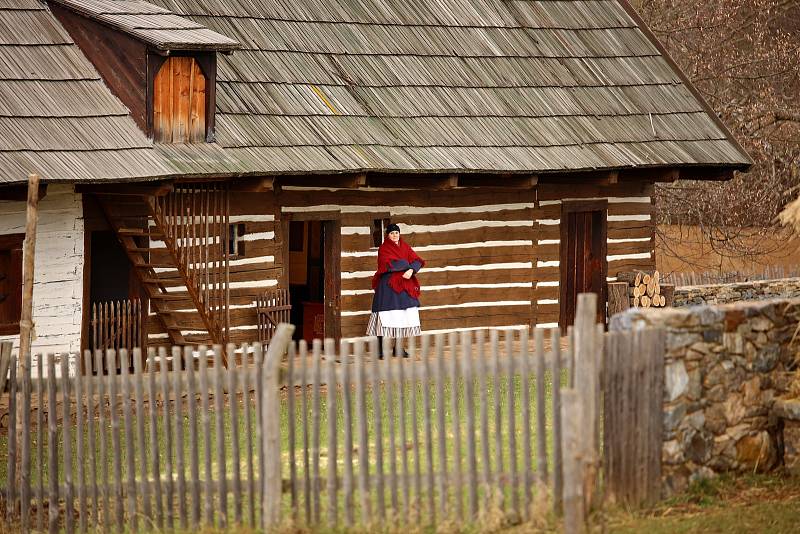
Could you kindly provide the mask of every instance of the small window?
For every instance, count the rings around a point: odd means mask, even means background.
[[[373,247],[380,247],[384,240],[386,229],[390,223],[390,218],[381,218],[379,219],[373,219],[373,229],[372,233],[373,241]]]
[[[229,231],[228,254],[232,257],[238,256],[239,257],[244,257],[246,253],[245,250],[245,243],[244,239],[245,233],[245,223],[241,223],[237,224],[229,224]]]
[[[11,235],[0,236],[0,334],[5,335],[19,334],[20,330],[19,323],[21,316],[22,286],[22,247],[24,239],[24,234],[15,234]]]
[[[202,70],[198,61],[194,57],[174,56],[168,58],[160,68],[153,82],[153,133],[155,142],[168,143],[201,143],[206,141],[207,106],[207,79]]]

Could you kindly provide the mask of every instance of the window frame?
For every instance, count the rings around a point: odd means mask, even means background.
[[[4,323],[0,323],[0,335],[18,335],[20,332],[20,325],[22,306],[23,257],[23,245],[25,237],[23,232],[18,234],[10,234],[0,235],[0,251],[5,252],[10,252],[14,250],[19,250],[19,262],[15,266],[18,270],[19,289],[15,303],[16,311],[16,317],[12,322]],[[8,300],[3,300],[0,304],[0,309],[8,304]]]
[[[242,258],[246,256],[246,241],[243,239],[246,234],[246,227],[245,223],[229,223],[228,242],[228,258]]]
[[[387,215],[382,215],[377,218],[373,218],[371,226],[372,232],[371,231],[372,244],[371,249],[378,249],[383,242],[386,233],[386,229],[391,222],[391,218]],[[376,225],[380,221],[380,228]],[[379,229],[381,233],[377,233]]]

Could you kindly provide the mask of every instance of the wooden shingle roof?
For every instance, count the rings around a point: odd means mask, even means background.
[[[0,0],[0,181],[18,181],[34,170],[48,180],[91,181],[135,180],[180,175],[242,175],[347,172],[352,171],[545,173],[648,167],[703,166],[746,169],[752,162],[625,4],[617,0],[317,0],[150,0],[53,0],[60,4],[95,6],[94,16],[121,16],[130,31],[191,30],[202,28],[242,45],[233,55],[218,55],[217,82],[216,144],[152,146],[55,18],[36,0]]]
[[[152,144],[135,124],[126,107],[112,95],[91,64],[48,10],[38,0],[0,0],[0,183],[25,181],[29,172],[39,172],[46,180],[93,181],[104,179],[135,180],[171,173],[170,169],[152,149]]]
[[[48,0],[75,12],[128,34],[160,50],[202,50],[229,51],[238,48],[238,43],[229,37],[222,35],[184,17],[178,16],[168,10],[145,1],[135,0]]]
[[[620,2],[613,0],[352,0],[347,2],[258,0],[155,0],[158,4],[239,41],[243,49],[219,60],[217,138],[230,154],[260,163],[267,172],[357,170],[535,172],[676,165],[714,165],[747,168],[750,159]]]

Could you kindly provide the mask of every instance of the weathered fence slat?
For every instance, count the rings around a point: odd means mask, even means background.
[[[450,371],[451,410],[453,438],[453,462],[454,466],[453,475],[453,481],[455,489],[454,495],[455,499],[455,516],[457,520],[461,521],[464,517],[463,495],[462,458],[462,447],[461,424],[459,408],[459,376],[460,372],[458,346],[458,334],[455,332],[449,332],[448,337],[451,352]]]
[[[85,440],[84,435],[84,401],[83,374],[81,371],[81,359],[80,355],[76,355],[76,372],[74,382],[76,401],[76,452],[78,507],[79,515],[79,528],[81,532],[85,532],[87,528],[87,521],[86,514],[87,510],[86,489],[86,484],[84,467],[86,454],[84,444]],[[30,502],[26,502],[24,506],[29,506]]]
[[[340,359],[344,363],[342,383],[342,400],[344,435],[343,438],[343,458],[344,462],[343,485],[344,497],[345,525],[349,527],[355,523],[355,516],[353,508],[353,463],[352,454],[353,450],[352,427],[352,402],[351,379],[351,366],[348,361],[349,355],[349,344],[345,342],[340,342]]]
[[[409,463],[406,432],[407,425],[406,397],[405,392],[407,384],[405,378],[405,361],[400,361],[397,366],[398,418],[398,427],[401,458],[402,507],[402,511],[403,517],[409,517],[410,497]],[[413,338],[409,340],[409,350],[411,350],[410,346],[413,342]],[[416,413],[412,413],[412,417],[416,417]]]
[[[183,386],[180,379],[181,375],[180,371],[185,368],[180,347],[172,347],[173,389],[175,400],[174,404],[175,452],[176,486],[179,523],[181,529],[187,529],[186,485],[184,455],[184,417]],[[139,358],[134,351],[134,358]]]
[[[92,377],[92,352],[87,350],[83,352],[84,366],[88,375],[85,383],[87,406],[87,424],[88,438],[87,443],[89,466],[89,476],[91,483],[92,502],[91,506],[92,520],[95,529],[99,526],[98,505],[98,492],[96,461],[95,405],[94,381]],[[41,429],[38,429],[40,458],[38,467],[40,480],[40,495],[43,495],[42,486],[42,456]],[[42,379],[37,382],[37,395],[39,396],[40,412],[42,407]],[[41,354],[38,356],[40,373],[43,371]],[[37,424],[42,425],[42,419],[37,415]],[[38,506],[41,518],[43,506]],[[43,374],[38,374],[41,379]],[[40,531],[44,527],[40,525]]]
[[[584,532],[585,519],[584,512],[583,476],[582,469],[582,448],[579,442],[585,438],[585,429],[581,427],[580,407],[578,395],[573,388],[562,392],[561,401],[561,419],[564,424],[562,438],[562,443],[564,466],[563,474],[564,478],[563,502],[564,512],[564,533],[569,534],[575,534]]]
[[[552,364],[551,362],[552,391],[553,435],[552,439],[553,447],[553,483],[552,487],[553,503],[553,510],[556,515],[560,514],[562,509],[563,475],[563,463],[562,458],[561,435],[563,422],[561,418],[561,357],[560,330],[556,328],[551,330]]]
[[[415,374],[410,383],[410,403],[412,446],[414,462],[414,481],[415,517],[417,524],[420,524],[422,513],[422,473],[419,431],[419,423],[417,415],[418,411],[418,401],[419,383]],[[411,338],[409,345],[409,358],[415,362],[417,355],[415,338]]]
[[[306,340],[299,341],[300,367],[300,381],[302,390],[301,403],[301,421],[303,448],[303,467],[304,485],[303,483],[305,522],[310,525],[312,519],[311,500],[311,478],[309,448],[308,394],[308,389],[307,385],[308,377],[308,350]]]
[[[62,388],[62,415],[63,427],[62,434],[64,465],[63,469],[65,486],[65,509],[70,512],[74,510],[72,450],[72,418],[71,409],[72,405],[71,388],[71,380],[69,374],[69,354],[60,354]],[[65,513],[65,528],[68,533],[74,532],[74,517],[72,513]]]
[[[125,434],[126,440],[127,501],[127,509],[134,532],[138,529],[138,521],[135,472],[134,443],[134,439],[131,402],[131,383],[128,362],[128,357],[127,350],[121,348],[120,353],[122,361],[121,367],[122,387],[122,402]]]
[[[262,482],[256,486],[258,494],[256,501],[258,505],[263,505],[265,472],[265,459],[262,446],[261,445],[265,438],[262,428],[263,422],[263,401],[264,385],[263,346],[259,344],[254,345],[253,355],[256,372],[252,375],[255,381],[254,388],[256,420],[256,443],[260,445],[255,447],[258,453],[257,462],[258,480]],[[263,523],[264,518],[263,511],[259,521]]]
[[[312,475],[312,522],[317,525],[320,521],[320,493],[321,487],[320,464],[320,426],[321,394],[320,390],[321,378],[321,340],[314,340],[312,348],[312,384],[312,442],[311,449],[313,474]]]
[[[139,460],[140,478],[143,482],[149,480],[148,475],[149,469],[148,464],[145,430],[146,418],[144,404],[144,363],[141,348],[135,348],[133,352],[134,374],[134,384],[136,404],[136,430],[137,448],[139,452]],[[149,522],[152,518],[152,513],[150,491],[149,484],[144,484],[141,497],[144,519]],[[151,450],[151,455],[155,452]]]
[[[285,324],[280,324],[268,348],[264,360],[263,418],[261,422],[264,438],[262,448],[265,466],[262,481],[263,494],[262,499],[262,528],[267,532],[279,524],[281,515],[282,469],[282,461],[280,433],[280,415],[279,368],[281,359],[290,341],[295,327]]]
[[[481,452],[482,467],[484,488],[484,501],[482,505],[484,511],[488,511],[492,497],[490,489],[490,485],[492,480],[492,472],[490,458],[490,447],[488,413],[489,412],[487,394],[488,383],[487,378],[489,369],[484,350],[484,331],[478,331],[476,336],[477,358],[475,365],[478,376],[479,399],[480,409],[480,430]]]
[[[535,369],[536,377],[535,381],[536,393],[537,455],[537,476],[539,488],[542,489],[548,485],[547,431],[546,421],[545,370],[544,331],[541,329],[536,329],[535,334]],[[551,378],[551,383],[555,383],[560,378],[554,375]]]
[[[492,374],[492,400],[494,409],[495,453],[495,487],[497,491],[501,509],[505,509],[505,500],[503,497],[503,451],[502,434],[501,385],[501,369],[499,343],[499,332],[493,329],[490,334],[490,342],[493,359]]]
[[[241,370],[234,364],[230,364],[227,370],[228,401],[230,413],[230,424],[231,432],[230,443],[233,486],[234,519],[236,526],[241,525],[243,516],[241,478],[240,453],[239,418],[239,382],[238,377]],[[233,357],[235,350],[234,345],[228,344],[227,354]],[[246,356],[248,349],[247,345],[242,345],[242,358]],[[289,387],[289,399],[293,400],[294,394],[293,390]],[[293,423],[293,410],[289,410],[289,418]],[[293,434],[290,438],[293,454]],[[290,353],[290,363],[293,359],[293,354]],[[291,362],[289,368],[291,371]]]
[[[439,498],[439,512],[443,519],[447,516],[448,488],[446,481],[448,475],[446,446],[447,440],[447,431],[445,414],[446,410],[445,385],[445,374],[444,347],[445,339],[444,334],[435,334],[435,356],[434,379],[436,391],[437,447],[439,466],[438,488]]]
[[[213,360],[214,366],[212,371],[214,382],[214,410],[217,460],[217,480],[219,500],[219,506],[218,525],[224,529],[227,525],[228,508],[227,503],[227,484],[226,453],[224,425],[224,394],[223,383],[225,374],[225,365],[223,364],[222,347],[214,345],[213,352]],[[228,352],[233,358],[233,351]]]
[[[358,440],[358,476],[359,498],[362,522],[367,525],[371,520],[370,508],[369,475],[368,424],[367,418],[366,401],[365,367],[364,362],[366,357],[363,341],[356,341],[354,348],[354,354],[356,370],[356,413]],[[305,440],[305,448],[307,451],[307,440]]]
[[[292,513],[292,519],[296,521],[298,518],[297,512],[298,508],[297,481],[296,418],[296,391],[293,385],[294,380],[296,356],[295,343],[291,342],[288,348],[286,373],[287,391],[287,442],[289,450],[289,473],[290,495],[290,502]]]
[[[515,360],[513,352],[514,336],[514,330],[506,330],[504,338],[506,345],[506,357],[508,361],[508,366],[506,390],[508,423],[508,433],[509,471],[511,502],[511,509],[518,515],[520,511],[519,494],[518,456],[516,440],[516,417],[515,388],[514,384],[515,380]]]
[[[426,464],[428,509],[431,524],[436,524],[435,491],[435,477],[433,465],[434,459],[434,439],[432,430],[431,411],[431,384],[430,343],[431,339],[429,335],[423,335],[421,345],[421,353],[423,364],[422,384],[423,400],[424,430],[424,435],[426,451]]]
[[[214,522],[214,494],[212,463],[212,434],[210,416],[211,418],[210,408],[208,368],[208,350],[206,346],[200,346],[198,355],[199,361],[200,396],[201,399],[202,425],[204,452],[204,468],[203,487],[204,509],[205,522],[209,526],[213,526]]]
[[[336,410],[337,398],[336,365],[335,345],[333,339],[326,339],[324,343],[326,369],[328,432],[328,438],[327,451],[328,455],[327,476],[328,506],[328,518],[331,524],[336,524],[338,520],[338,510],[337,469],[338,458],[337,453],[337,414]]]
[[[530,365],[528,349],[528,333],[527,329],[520,331],[520,360],[519,365],[521,400],[521,414],[523,461],[522,483],[524,490],[523,495],[522,518],[528,520],[530,507],[533,497],[532,492],[532,456],[530,402]],[[537,427],[536,438],[537,444],[545,443],[546,435],[543,424],[539,424],[539,416],[544,414],[543,401],[540,401],[539,393],[542,392],[542,400],[544,395],[543,388],[539,387],[539,378],[542,374],[537,366],[536,386],[537,402],[536,410],[537,418]],[[537,363],[544,357],[543,344],[540,348],[539,338],[544,334],[538,327],[535,331],[536,346],[533,354]]]
[[[59,498],[59,491],[58,476],[52,475],[58,472],[58,435],[56,405],[57,407],[55,371],[55,356],[51,353],[47,355],[49,380],[47,381],[48,391],[48,448],[49,458],[48,469],[49,491],[49,502],[57,503]],[[59,515],[58,506],[48,507],[49,513],[49,533],[54,534],[58,531]],[[101,446],[103,460],[105,465],[106,457],[103,440]],[[108,510],[107,497],[107,490],[104,490],[104,507]],[[16,366],[12,365],[11,369],[12,377],[15,378]],[[15,381],[12,381],[12,393],[15,393]],[[104,481],[107,485],[107,475]],[[14,502],[10,497],[8,502]],[[12,359],[12,364],[16,363]]]
[[[389,442],[388,451],[387,449],[389,464],[389,480],[391,509],[394,514],[398,512],[399,499],[397,473],[397,452],[394,395],[393,366],[396,356],[382,360],[379,366],[382,368],[382,373],[376,378],[383,381],[383,386],[386,409]],[[401,340],[398,339],[396,345],[398,348]],[[383,354],[388,354],[385,350]]]
[[[475,441],[476,435],[474,395],[474,372],[472,356],[472,333],[464,330],[461,334],[461,356],[463,360],[464,372],[464,393],[466,420],[467,474],[468,503],[469,511],[469,520],[474,521],[478,515],[478,486],[477,461]]]
[[[187,388],[188,392],[187,399],[187,405],[189,424],[190,465],[191,485],[191,527],[196,528],[200,525],[201,509],[201,482],[199,472],[199,452],[197,432],[198,428],[197,413],[196,407],[197,399],[195,376],[194,372],[188,372]],[[189,370],[195,370],[193,353],[191,347],[184,347],[184,367]]]
[[[98,422],[98,426],[100,441],[100,461],[102,481],[101,489],[102,495],[103,525],[109,525],[111,520],[110,517],[111,508],[109,490],[108,455],[108,448],[106,404],[106,380],[103,379],[102,370],[104,367],[104,360],[102,351],[96,350],[96,367],[98,370],[98,409],[99,413]],[[52,354],[48,356],[52,359]]]
[[[370,356],[373,363],[370,383],[372,390],[373,403],[374,425],[375,435],[382,436],[382,408],[380,394],[381,385],[380,380],[380,366],[379,349],[377,344],[377,340],[370,340]],[[382,440],[376,440],[375,444],[376,500],[377,498],[376,513],[379,519],[385,518],[385,500],[384,477],[383,448]],[[388,345],[384,345],[384,354],[388,355],[385,349]]]
[[[109,372],[107,376],[111,430],[113,454],[114,486],[114,508],[116,525],[120,526],[124,524],[124,508],[123,497],[120,432],[119,409],[118,410],[119,400],[118,381],[116,380],[117,360],[117,354],[115,350],[108,350],[106,353],[106,362]]]
[[[157,370],[155,356],[155,350],[149,347],[147,364],[148,378],[149,423],[152,471],[154,486],[154,494],[156,525],[159,529],[163,528],[164,522],[162,481],[160,467],[158,432],[158,407],[156,383],[156,376]]]
[[[159,363],[160,375],[162,379],[161,386],[162,408],[162,434],[164,437],[164,472],[166,476],[165,487],[165,495],[166,503],[165,507],[166,515],[166,526],[168,530],[174,529],[174,491],[172,449],[172,435],[170,411],[170,385],[167,360],[167,351],[165,347],[159,347]],[[177,390],[175,393],[175,404],[177,404],[179,398]],[[174,371],[175,359],[172,362]],[[173,407],[173,412],[178,408]]]

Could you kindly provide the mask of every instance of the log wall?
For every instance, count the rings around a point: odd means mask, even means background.
[[[562,200],[599,200],[604,199],[608,201],[608,230],[607,241],[608,281],[614,281],[617,271],[640,270],[655,270],[655,237],[653,191],[653,184],[638,182],[605,186],[556,185],[544,184],[539,186],[536,219],[537,242],[535,254],[536,268],[536,288],[534,292],[536,321],[538,325],[556,326],[559,320],[560,228]]]
[[[419,275],[422,286],[421,319],[425,331],[486,326],[531,325],[535,190],[503,190],[469,189],[446,191],[395,190],[314,190],[285,188],[280,197],[281,212],[341,210],[342,228],[342,336],[363,336],[368,321],[372,299],[371,278],[376,266],[377,250],[372,241],[372,224],[374,219],[387,217],[401,225],[403,236],[428,263]]]
[[[348,337],[364,335],[372,301],[371,277],[375,269],[377,250],[372,241],[372,220],[387,217],[401,225],[403,236],[428,263],[421,273],[421,318],[425,331],[493,326],[540,325],[554,326],[559,318],[559,228],[562,199],[607,199],[609,204],[608,227],[608,271],[611,280],[618,270],[654,269],[654,240],[652,184],[636,183],[602,187],[541,185],[537,190],[460,189],[448,191],[365,189],[320,189],[284,187],[280,193],[231,193],[231,223],[245,223],[245,255],[231,261],[231,338],[234,343],[256,340],[257,317],[251,302],[267,289],[285,285],[280,221],[300,212],[329,212],[342,219],[341,289],[342,335]],[[167,337],[153,317],[148,323],[151,341],[163,341]]]

